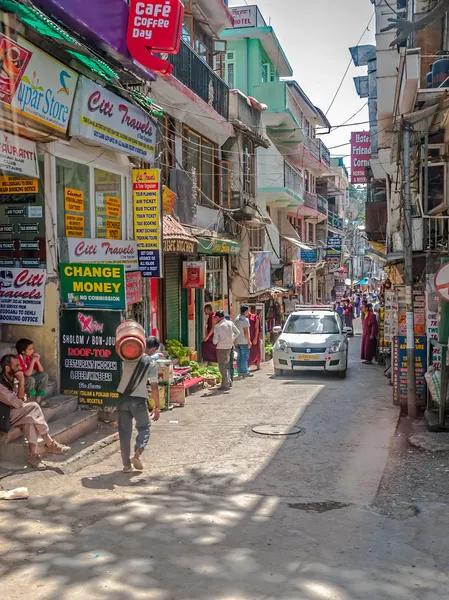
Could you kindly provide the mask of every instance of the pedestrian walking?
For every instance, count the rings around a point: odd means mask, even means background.
[[[230,352],[229,367],[229,375],[231,383],[231,387],[232,387],[234,379],[234,372],[235,352],[235,348],[234,343],[233,345]],[[231,317],[228,313],[224,316],[227,321],[231,321]],[[233,322],[234,328],[235,326]]]
[[[204,361],[211,363],[217,363],[217,358],[216,349],[213,340],[214,329],[216,324],[216,318],[214,314],[212,304],[206,304],[204,308],[204,314],[207,319],[206,324],[206,330],[204,339],[202,343],[202,357]]]
[[[238,353],[237,366],[238,373],[240,377],[253,377],[254,375],[249,372],[249,356],[251,347],[250,332],[249,334],[250,324],[248,317],[249,311],[248,305],[242,305],[240,309],[240,314],[235,321],[235,325],[239,331],[239,334],[235,341]]]
[[[260,313],[249,314],[251,347],[250,352],[248,364],[249,366],[256,365],[256,370],[260,370],[261,358],[261,345],[262,327],[262,323]]]
[[[231,351],[234,341],[240,332],[234,324],[230,321],[226,320],[224,311],[220,310],[216,312],[217,322],[215,326],[213,339],[216,349],[219,369],[222,377],[222,382],[219,390],[228,391],[232,386],[232,382],[229,371],[229,364]]]
[[[363,321],[363,331],[361,349],[361,358],[364,364],[373,364],[372,361],[376,354],[377,346],[377,339],[379,328],[378,322],[375,314],[374,313],[372,304],[367,304]]]
[[[356,317],[358,318],[360,317],[361,309],[361,301],[360,294],[356,294],[354,303],[355,305]]]
[[[146,353],[137,361],[123,361],[123,372],[121,381],[117,389],[119,393],[118,418],[118,427],[121,453],[124,472],[131,472],[134,468],[142,472],[144,468],[140,458],[149,441],[151,424],[148,403],[148,390],[147,386],[149,380],[151,387],[151,393],[155,407],[152,412],[153,421],[159,421],[160,413],[157,360],[159,356],[157,352],[160,346],[159,340],[153,336],[146,339]],[[133,423],[134,418],[137,432],[134,456],[131,458],[131,442]]]

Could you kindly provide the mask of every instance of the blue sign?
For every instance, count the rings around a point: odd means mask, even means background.
[[[329,236],[327,246],[327,260],[337,261],[341,261],[342,255],[342,236]]]
[[[395,404],[407,404],[408,391],[407,370],[407,351],[406,336],[398,336],[394,338],[393,365],[393,395]],[[415,365],[416,397],[420,404],[426,404],[426,387],[425,374],[427,370],[427,336],[415,336]]]
[[[311,264],[317,263],[317,251],[316,249],[312,249],[308,250],[301,249],[301,259],[304,263]]]
[[[162,278],[160,252],[155,250],[138,250],[138,259],[139,269],[142,274],[142,277],[149,278]]]

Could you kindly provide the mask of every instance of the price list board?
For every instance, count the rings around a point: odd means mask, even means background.
[[[406,336],[395,336],[393,344],[393,401],[395,405],[407,405],[407,392],[408,388],[407,379],[407,370],[408,366],[406,342]],[[426,336],[415,336],[415,370],[416,394],[417,404],[426,405],[426,388],[425,375],[427,368],[427,340]]]

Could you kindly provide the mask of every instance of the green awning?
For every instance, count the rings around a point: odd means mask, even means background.
[[[241,244],[237,242],[229,240],[221,239],[198,237],[198,248],[197,250],[199,254],[214,255],[239,255],[241,248]]]

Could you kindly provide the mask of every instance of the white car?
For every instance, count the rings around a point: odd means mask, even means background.
[[[274,345],[273,357],[275,376],[281,375],[286,371],[294,371],[306,369],[323,370],[327,372],[335,372],[341,378],[345,378],[348,366],[348,337],[349,329],[344,326],[338,314],[334,312],[333,307],[320,306],[316,307],[306,306],[300,306],[290,315],[283,329],[279,327],[273,330],[281,335]]]

